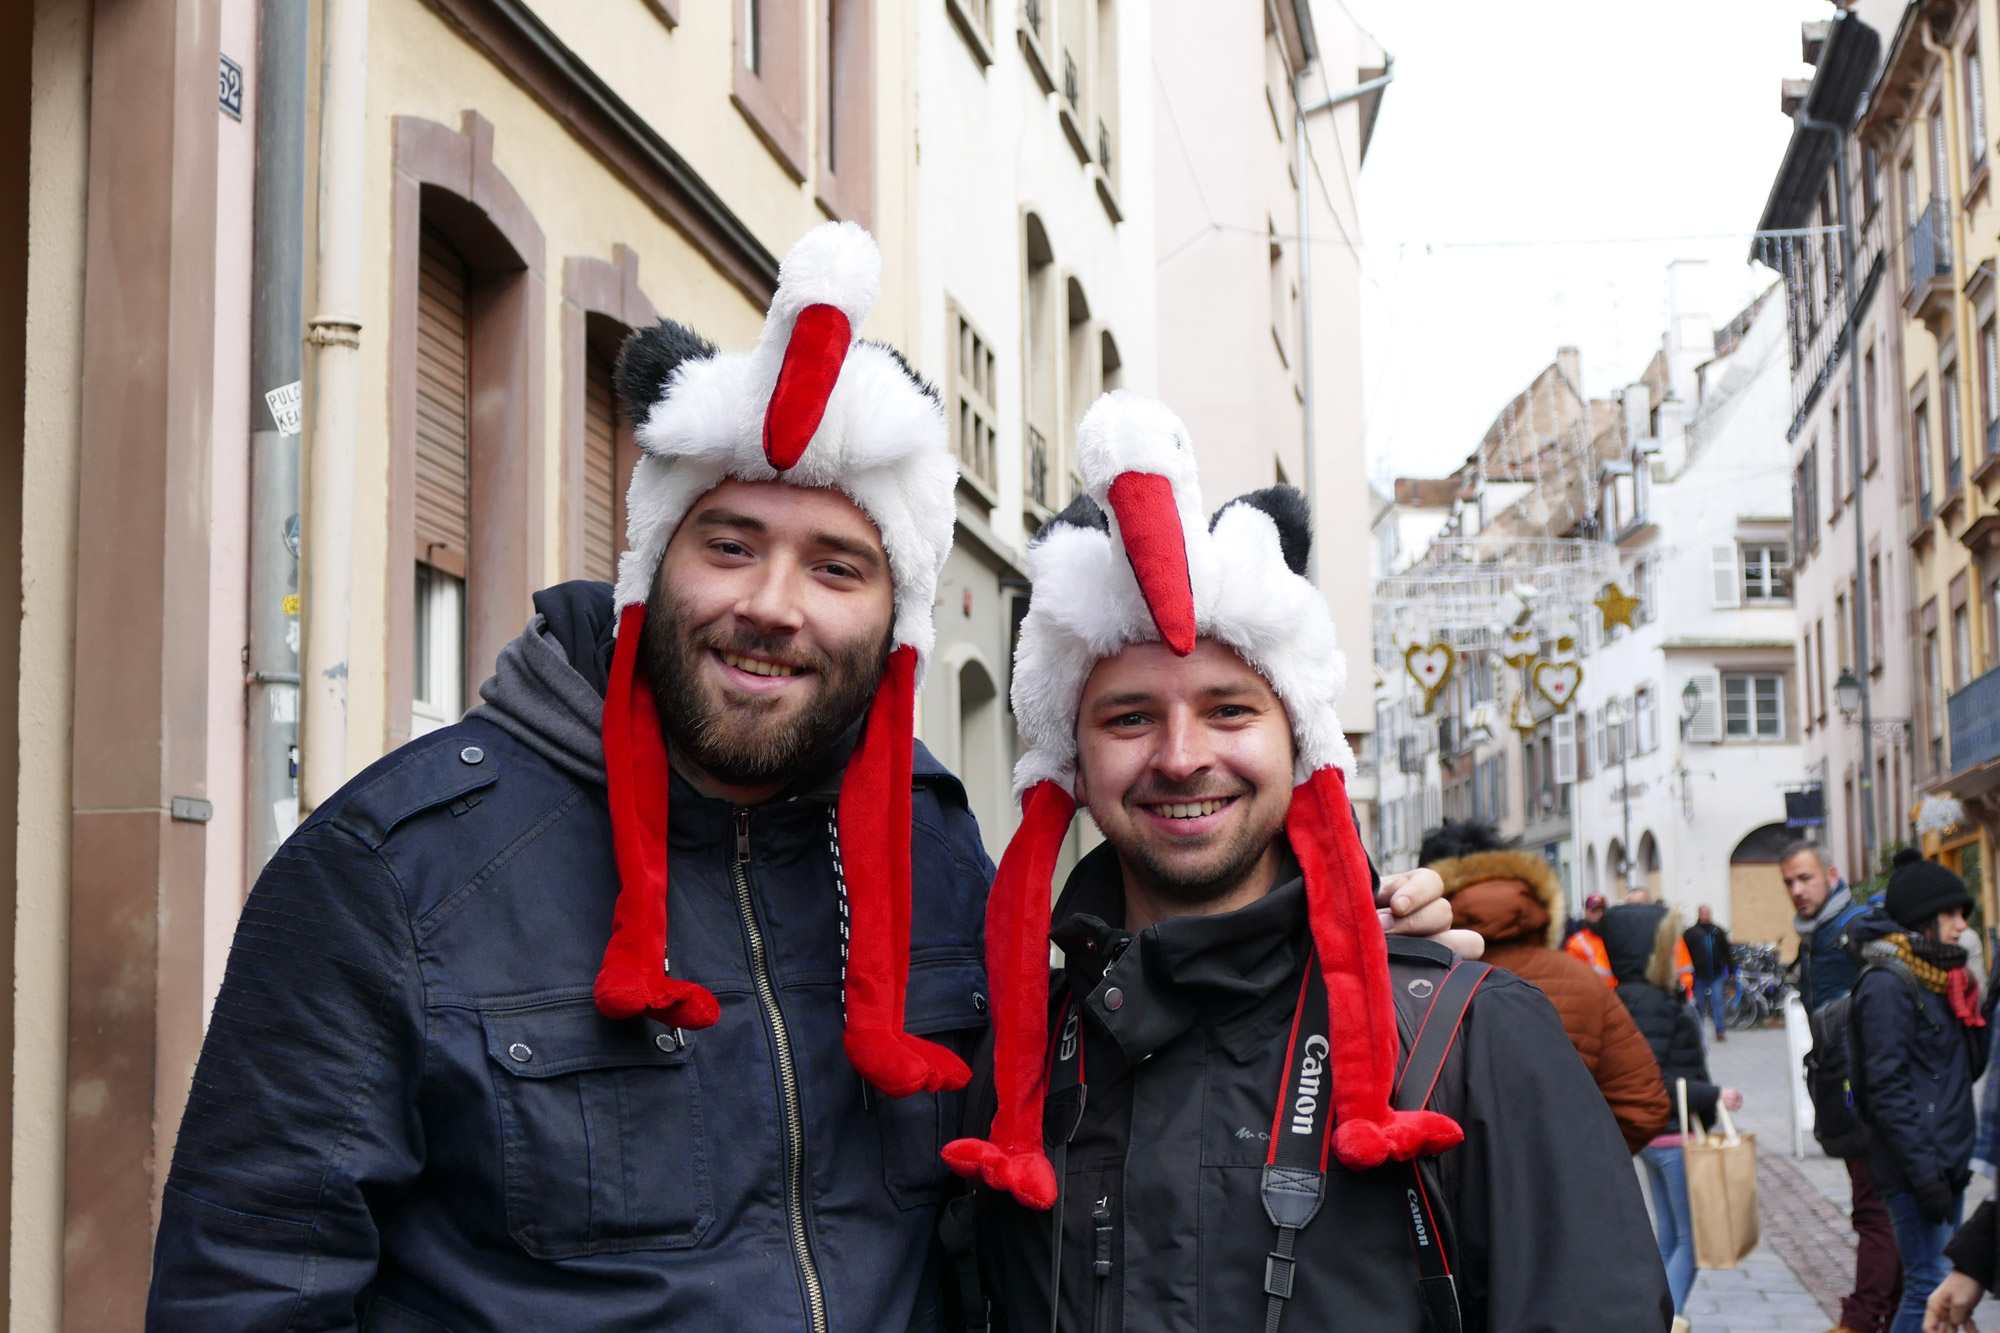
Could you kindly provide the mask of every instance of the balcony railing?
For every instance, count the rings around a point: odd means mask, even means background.
[[[1027,427],[1024,477],[1026,498],[1046,509],[1053,509],[1050,493],[1050,463],[1048,445],[1040,431],[1031,425]]]
[[[1978,677],[1947,697],[1952,771],[1960,772],[2000,757],[2000,667]]]
[[[1768,243],[1765,261],[1787,275],[1787,296],[1791,311],[1794,432],[1800,427],[1846,353],[1846,275],[1833,267],[1823,295],[1799,288],[1804,274],[1787,247],[1812,246],[1816,256],[1826,255],[1821,237],[1775,239]],[[1877,209],[1864,218],[1856,236],[1853,271],[1861,286],[1856,295],[1857,308],[1865,307],[1883,257],[1884,210]]]
[[[1938,278],[1949,278],[1952,266],[1952,255],[1949,234],[1949,211],[1944,201],[1933,199],[1919,219],[1911,228],[1907,244],[1909,289],[1913,291]]]

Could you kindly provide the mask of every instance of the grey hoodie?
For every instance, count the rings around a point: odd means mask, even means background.
[[[613,643],[611,585],[577,580],[534,593],[535,613],[523,633],[501,650],[494,674],[479,687],[483,702],[466,714],[500,728],[571,776],[601,787],[606,782],[601,733],[601,717]]]

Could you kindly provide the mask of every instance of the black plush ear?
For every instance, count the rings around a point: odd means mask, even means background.
[[[1109,532],[1109,518],[1087,493],[1080,493],[1055,518],[1041,528],[1030,544],[1037,545],[1048,537],[1057,526],[1067,526]]]
[[[937,389],[912,367],[907,359],[899,350],[886,344],[870,340],[862,340],[864,344],[879,349],[890,356],[917,390],[936,402],[941,401]]]
[[[1306,572],[1312,541],[1310,509],[1302,492],[1288,485],[1279,485],[1248,493],[1225,503],[1211,519],[1209,530],[1213,531],[1222,514],[1234,505],[1245,505],[1258,509],[1270,516],[1277,529],[1285,562],[1294,573],[1303,577]]]
[[[716,347],[687,327],[670,320],[661,320],[656,326],[634,330],[621,345],[614,369],[614,383],[627,420],[635,425],[644,420],[664,392],[675,370],[686,360],[713,357]]]

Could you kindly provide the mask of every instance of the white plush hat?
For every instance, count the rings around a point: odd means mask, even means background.
[[[699,498],[729,478],[833,489],[845,494],[875,522],[888,559],[895,603],[891,650],[862,735],[844,771],[837,811],[836,856],[848,907],[845,1051],[862,1076],[891,1096],[964,1086],[970,1072],[954,1052],[903,1031],[909,965],[911,792],[915,695],[936,639],[931,609],[954,532],[956,469],[937,397],[897,353],[855,337],[880,291],[881,258],[872,236],[852,223],[828,223],[809,231],[787,255],[758,345],[748,353],[723,353],[684,326],[668,322],[632,333],[620,353],[615,379],[641,451],[627,494],[627,543],[614,593],[618,634],[603,718],[609,802],[622,887],[595,993],[600,1010],[618,1020],[644,1013],[674,1027],[707,1027],[720,1016],[716,997],[694,981],[670,975],[667,951],[667,807],[670,764],[650,690],[636,659],[646,603],[674,533]]]

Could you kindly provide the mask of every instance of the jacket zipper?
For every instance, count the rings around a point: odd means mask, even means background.
[[[805,1219],[805,1167],[802,1100],[791,1044],[769,969],[764,939],[753,908],[748,872],[750,857],[748,808],[735,811],[736,840],[732,874],[739,912],[749,942],[754,986],[774,1039],[784,1121],[786,1158],[786,1212],[793,1252],[804,1284],[812,1333],[829,1333],[829,1322],[821,1278],[811,1247]]]
[[[1110,1313],[1111,1278],[1113,1270],[1111,1213],[1108,1208],[1109,1195],[1099,1201],[1091,1216],[1094,1226],[1094,1250],[1092,1267],[1095,1280],[1095,1295],[1093,1325],[1094,1333],[1110,1333]]]

